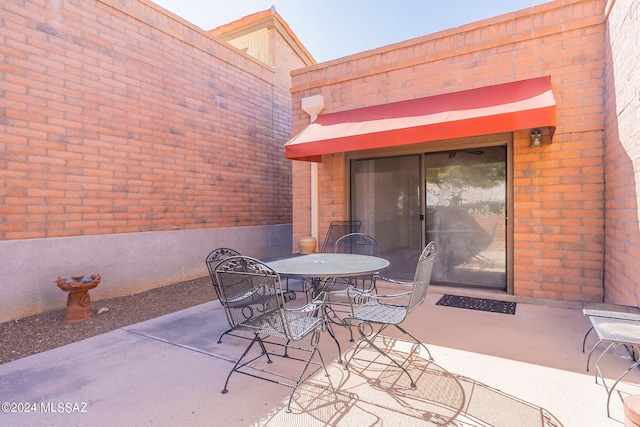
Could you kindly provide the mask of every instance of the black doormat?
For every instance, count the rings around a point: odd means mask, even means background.
[[[508,302],[489,299],[459,296],[445,294],[436,304],[437,305],[454,307],[475,310],[515,315],[516,309],[516,302]]]

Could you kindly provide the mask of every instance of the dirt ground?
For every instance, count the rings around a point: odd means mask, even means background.
[[[207,302],[216,298],[210,279],[208,276],[197,279],[178,283],[140,293],[122,297],[91,301],[91,308],[94,313],[103,308],[109,308],[106,312],[86,321],[77,323],[67,323],[63,322],[66,309],[60,309],[7,322],[0,323],[0,364],[5,363],[114,330],[124,326],[140,322]]]

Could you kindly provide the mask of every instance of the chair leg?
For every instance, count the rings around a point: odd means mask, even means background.
[[[305,295],[307,304],[311,302],[313,299],[314,288],[313,283],[310,282],[310,280],[306,278],[302,280],[302,291]]]
[[[222,342],[222,337],[228,334],[233,330],[231,328],[227,330],[227,331],[220,335],[219,340],[218,338],[217,344],[221,344]]]
[[[337,338],[333,330],[329,321],[325,321],[325,323],[326,329],[329,334],[336,344],[338,351],[338,362],[340,363],[342,362],[341,355],[341,347]]]
[[[588,356],[587,362],[586,371],[589,372],[589,367],[590,361],[592,354],[602,341],[600,339],[592,348],[589,353]]]
[[[582,352],[585,353],[586,341],[588,336],[594,328],[593,329],[593,325],[587,332],[584,337],[582,347]]]
[[[414,341],[416,343],[423,347],[426,351],[429,357],[429,360],[432,361],[434,360],[429,350],[424,343],[423,343],[415,337],[410,333],[398,325],[394,325],[395,327],[405,334],[411,337]]]
[[[320,339],[319,331],[317,331],[312,334],[311,338],[311,342],[313,349],[310,353],[309,357],[306,359],[305,364],[301,372],[296,381],[295,385],[292,386],[292,390],[289,397],[285,412],[290,413],[291,411],[291,403],[296,390],[307,378],[304,376],[315,354],[317,353],[319,357],[326,376],[329,377],[329,374],[320,351],[317,347],[319,343],[319,337]],[[329,380],[332,389],[334,388],[329,378]]]
[[[348,360],[346,362],[343,368],[346,370],[348,369],[348,366],[351,361],[354,357],[360,350],[362,348],[360,348],[366,341],[362,339],[358,341],[358,343],[352,353]]]
[[[267,363],[269,364],[273,363],[266,348],[264,344],[264,342],[261,338],[257,337],[257,340],[261,348],[261,354],[266,356],[267,358]]]
[[[352,329],[351,328],[352,325],[350,325],[346,324],[343,320],[343,326],[347,328],[349,332],[350,336],[349,342],[354,342],[354,338]]]
[[[268,363],[272,363],[272,361],[262,339],[261,338],[257,338],[257,340],[261,348],[261,354],[266,355],[268,360],[267,364]],[[217,344],[221,344],[222,342],[222,337],[232,332],[233,332],[233,328],[231,328],[219,336],[219,340],[218,338]]]
[[[349,342],[354,342],[353,331],[352,333],[351,326],[346,322],[345,322],[344,318],[340,318],[340,317],[334,307],[336,305],[343,305],[339,303],[334,303],[333,306],[331,304],[325,305],[325,315],[328,321],[348,329],[350,336]]]
[[[227,386],[231,376],[233,373],[238,371],[238,368],[242,367],[254,360],[259,359],[257,357],[248,362],[241,364],[241,363],[245,357],[249,352],[255,343],[258,342],[260,346],[262,351],[260,357],[265,354],[267,357],[268,363],[272,363],[263,341],[256,333],[254,337],[251,341],[243,353],[237,361],[232,369],[229,373],[225,382],[223,390],[220,392],[225,395],[228,391]]]
[[[222,391],[220,392],[225,395],[228,391],[227,386],[230,378],[232,374],[236,371],[244,357],[245,357],[250,350],[254,344],[258,339],[258,335],[256,334],[245,350],[241,356],[237,361],[230,372],[229,373],[226,380]]]
[[[610,400],[614,390],[618,383],[631,371],[640,365],[640,361],[637,360],[629,366],[627,370],[626,370],[618,377],[610,388],[607,388],[606,383],[604,383],[604,378],[600,371],[599,364],[600,358],[603,356],[601,355],[596,364],[596,369],[602,377],[603,385],[604,385],[608,395],[607,400],[607,416],[610,417]],[[610,345],[605,352],[607,352],[614,344]]]
[[[344,366],[345,369],[347,369],[349,364],[355,355],[360,349],[361,343],[366,343],[373,348],[380,354],[388,359],[396,366],[406,373],[410,380],[410,384],[412,388],[416,387],[415,381],[413,379],[411,375],[405,367],[380,348],[373,342],[378,335],[389,325],[383,325],[375,334],[371,334],[367,335],[364,330],[365,325],[370,327],[370,324],[363,322],[358,325],[358,329],[360,333],[360,340],[354,351],[351,356],[347,362]],[[404,361],[408,360],[408,358]]]

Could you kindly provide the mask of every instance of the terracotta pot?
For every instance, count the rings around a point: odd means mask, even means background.
[[[55,282],[61,290],[68,292],[67,303],[67,310],[63,321],[70,323],[81,322],[93,318],[94,314],[91,310],[90,305],[91,301],[88,291],[97,287],[101,280],[101,275],[97,274],[86,278],[83,276],[72,276],[72,280],[68,280],[60,277]]]
[[[298,240],[300,251],[303,254],[309,254],[314,253],[316,248],[317,242],[315,238],[313,237],[303,237]]]

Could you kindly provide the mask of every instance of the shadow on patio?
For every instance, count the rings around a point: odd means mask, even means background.
[[[558,426],[563,425],[547,411],[467,377],[452,374],[437,364],[419,356],[409,359],[409,371],[416,380],[417,387],[412,389],[406,376],[398,369],[377,363],[381,356],[376,352],[368,349],[359,354],[363,356],[353,361],[348,371],[335,363],[331,370],[331,379],[335,388],[335,393],[327,382],[317,380],[307,385],[296,395],[296,425],[315,426],[338,425],[428,425],[439,426],[446,425],[469,426],[485,425],[496,426]],[[256,425],[281,426],[291,425],[291,415],[281,410],[257,423]],[[396,352],[399,357],[407,353],[409,343],[394,339],[379,343],[382,348]]]

